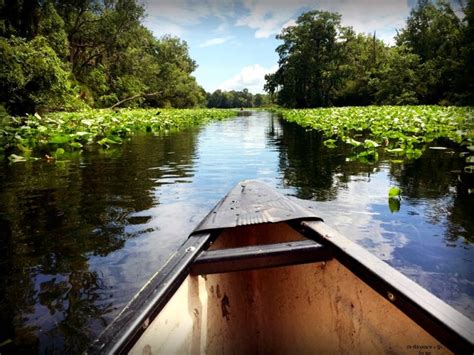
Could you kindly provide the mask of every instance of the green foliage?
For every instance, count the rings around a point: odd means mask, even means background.
[[[401,194],[401,191],[399,187],[393,186],[389,188],[388,195],[389,199],[399,199]]]
[[[64,109],[72,110],[86,106],[101,107],[110,107],[120,102],[121,106],[182,107],[203,106],[205,99],[205,94],[192,75],[197,66],[189,55],[187,44],[178,38],[167,36],[157,40],[141,23],[144,15],[144,8],[137,0],[85,1],[66,0],[61,2],[50,0],[42,2],[12,0],[0,6],[0,43],[1,65],[0,102],[13,114],[33,113],[39,109],[53,110]]]
[[[463,22],[448,2],[441,0],[436,3],[426,0],[420,0],[410,14],[405,28],[401,29],[396,37],[397,45],[390,48],[374,36],[357,34],[350,28],[341,26],[339,14],[317,11],[311,11],[301,15],[294,26],[285,27],[277,37],[284,42],[275,49],[279,56],[279,69],[274,73],[266,76],[265,90],[273,96],[280,105],[294,108],[381,104],[405,105],[416,104],[474,104],[474,16],[474,0],[468,0]]]
[[[265,89],[271,94],[277,94],[277,103],[291,107],[308,107],[327,106],[332,104],[334,100],[334,93],[342,84],[342,74],[337,69],[344,57],[343,50],[343,43],[339,34],[349,30],[340,25],[340,15],[332,13],[319,11],[310,11],[300,16],[296,21],[296,25],[284,28],[277,39],[283,40],[283,44],[277,47],[276,51],[279,55],[279,68],[276,73],[266,76],[267,83]]]
[[[388,205],[391,212],[391,213],[395,213],[399,211],[400,210],[401,200],[401,190],[399,187],[393,186],[389,188],[388,195]]]
[[[462,28],[461,21],[447,2],[439,1],[435,4],[426,0],[420,0],[411,13],[406,26],[397,36],[397,45],[407,47],[411,52],[419,57],[422,65],[419,70],[420,80],[420,94],[423,102],[430,104],[439,102],[443,100],[447,102],[453,101],[453,94],[456,90],[459,81],[463,75],[463,64],[461,60]]]
[[[355,154],[354,159],[367,162],[376,161],[380,151],[399,157],[405,157],[409,159],[418,159],[430,143],[436,140],[442,139],[451,141],[456,144],[471,146],[474,139],[474,109],[467,107],[413,106],[369,106],[367,107],[353,107],[310,109],[277,109],[284,119],[322,132],[324,139],[324,145],[329,148],[333,148],[340,144],[348,144],[352,146]],[[361,136],[366,137],[362,142]]]
[[[370,85],[374,88],[375,93],[374,98],[375,103],[393,105],[412,105],[418,103],[417,90],[417,86],[419,82],[418,72],[419,68],[419,57],[411,53],[402,47],[394,47],[389,50],[386,61],[381,65],[379,70],[370,81]]]
[[[204,109],[163,109],[159,111],[155,109],[124,109],[117,112],[110,110],[91,110],[80,112],[58,112],[49,114],[43,117],[38,114],[26,116],[22,121],[13,118],[9,124],[5,123],[0,130],[0,147],[11,152],[13,147],[14,153],[10,153],[9,158],[12,162],[20,162],[35,159],[32,154],[37,151],[49,151],[49,156],[56,159],[65,154],[66,150],[73,150],[83,148],[90,144],[96,143],[105,148],[118,144],[131,135],[138,132],[149,133],[172,129],[180,129],[189,126],[203,124],[211,120],[220,120],[230,116],[235,115],[236,111],[232,110]]]
[[[40,107],[47,107],[53,109],[61,109],[71,93],[70,84],[68,80],[68,73],[65,69],[63,64],[44,37],[38,36],[29,42],[13,36],[10,40],[0,39],[0,100],[10,112],[20,114],[36,110]]]
[[[271,104],[269,95],[256,94],[254,95],[247,90],[249,89],[244,89],[241,91],[222,91],[218,89],[211,94],[207,94],[207,107],[224,108],[233,108],[246,107],[246,108],[267,106]]]
[[[64,22],[57,12],[51,0],[47,0],[44,4],[38,26],[38,34],[39,34],[46,38],[50,46],[55,52],[58,57],[65,60],[69,53],[69,45],[66,33],[64,29]]]

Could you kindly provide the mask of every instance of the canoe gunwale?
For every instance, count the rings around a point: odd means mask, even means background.
[[[308,221],[299,223],[290,223],[291,226],[305,236],[331,249],[336,260],[337,260],[368,285],[389,301],[454,353],[474,353],[474,322],[416,283],[360,246],[351,241],[321,221]]]
[[[204,232],[194,234],[186,240],[184,244],[170,257],[162,268],[156,272],[137,294],[117,316],[101,334],[97,340],[93,343],[87,353],[96,354],[122,354],[128,352],[147,327],[156,317],[168,302],[185,279],[189,274],[190,266],[196,257],[214,241],[218,234],[214,233]]]
[[[474,353],[474,322],[469,319],[404,275],[327,225],[311,211],[263,184],[255,181],[245,181],[240,183],[216,206],[178,250],[167,261],[109,325],[91,346],[87,353],[127,353],[176,292],[187,276],[195,274],[217,273],[257,268],[291,265],[335,259],[366,284],[386,299],[450,350],[456,353]],[[224,229],[228,228],[275,223],[286,223],[296,231],[313,242],[290,244],[295,242],[280,243],[290,245],[284,250],[275,244],[211,251],[203,253]],[[268,249],[261,254],[259,249]]]

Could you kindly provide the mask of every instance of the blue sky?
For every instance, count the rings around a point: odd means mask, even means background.
[[[147,15],[143,23],[158,37],[167,34],[178,36],[188,43],[190,55],[198,64],[198,69],[193,73],[199,83],[209,93],[217,89],[228,90],[240,90],[247,87],[253,93],[263,92],[264,74],[276,71],[278,57],[274,50],[281,42],[275,39],[275,35],[281,32],[282,28],[293,23],[302,12],[314,9],[341,13],[343,25],[352,26],[357,32],[372,33],[376,31],[377,37],[391,44],[397,29],[403,27],[415,0],[343,0],[339,1],[321,0],[201,0],[166,0],[158,1],[148,0],[144,3]]]

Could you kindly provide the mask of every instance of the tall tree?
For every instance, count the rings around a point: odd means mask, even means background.
[[[464,8],[464,12],[462,40],[461,55],[462,53],[462,66],[461,71],[462,75],[457,79],[457,91],[456,96],[458,103],[466,105],[474,105],[474,0],[468,0],[466,5]]]
[[[419,0],[418,4],[412,11],[407,21],[406,27],[397,35],[396,40],[398,46],[404,46],[420,58],[420,79],[423,84],[419,86],[419,94],[424,103],[436,104],[442,101],[450,103],[453,99],[453,93],[457,91],[458,75],[461,75],[461,70],[462,65],[461,58],[462,28],[461,21],[456,15],[448,2],[440,0],[435,4],[427,0]]]
[[[284,28],[277,39],[283,40],[283,44],[278,46],[276,50],[279,56],[279,67],[276,73],[265,76],[267,81],[265,89],[272,94],[277,93],[277,103],[292,107],[304,107],[327,106],[333,103],[335,93],[341,84],[340,67],[343,60],[343,44],[340,40],[342,33],[348,30],[340,25],[340,15],[321,11],[312,11],[303,14],[297,20],[295,25]]]
[[[399,105],[415,104],[419,103],[419,98],[417,93],[420,80],[419,75],[420,61],[419,57],[402,46],[390,48],[386,59],[382,64],[380,68],[371,79],[369,83],[375,94],[373,103]]]
[[[360,105],[369,105],[375,101],[376,90],[372,83],[375,78],[382,68],[387,59],[389,49],[382,41],[377,39],[375,35],[357,34],[351,30],[345,32],[344,57],[343,63],[340,68],[343,84],[338,92],[334,103],[339,106]]]

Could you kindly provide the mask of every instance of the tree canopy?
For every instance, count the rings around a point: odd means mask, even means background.
[[[223,91],[218,89],[212,93],[206,93],[207,103],[207,107],[214,108],[233,108],[246,107],[246,108],[267,106],[271,104],[269,95],[259,94],[252,94],[246,89],[239,91],[231,90],[233,91]]]
[[[265,90],[272,95],[278,104],[289,107],[321,107],[337,105],[400,104],[473,104],[473,16],[474,0],[469,0],[464,10],[464,20],[458,17],[449,3],[443,0],[434,3],[428,0],[420,0],[412,10],[405,27],[398,32],[395,46],[389,46],[377,39],[376,35],[356,34],[352,28],[341,26],[341,15],[322,11],[312,11],[302,14],[297,20],[295,25],[284,28],[276,38],[284,42],[275,49],[279,56],[279,69],[274,73],[266,76]]]
[[[144,7],[136,0],[45,0],[6,0],[0,2],[0,98],[0,102],[10,113],[21,114],[44,108],[49,110],[72,109],[86,105],[93,107],[109,107],[130,97],[136,99],[123,101],[128,106],[188,107],[204,105],[205,93],[191,74],[198,66],[189,56],[187,43],[170,35],[158,39],[140,23],[144,15]]]

